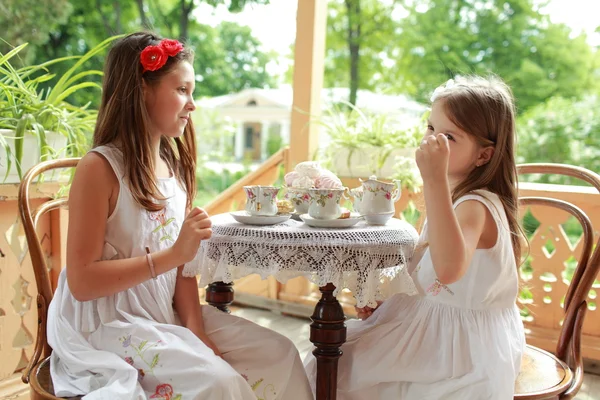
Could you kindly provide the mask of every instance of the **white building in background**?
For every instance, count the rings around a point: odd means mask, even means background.
[[[236,127],[233,146],[236,160],[248,159],[259,162],[267,159],[267,146],[269,135],[280,135],[283,145],[289,144],[290,138],[290,128],[293,93],[290,86],[271,89],[246,89],[234,94],[196,100],[197,114],[204,109],[213,110],[223,117],[232,120]],[[386,95],[363,90],[359,90],[357,97],[357,107],[361,110],[376,113],[388,113],[388,118],[400,127],[411,127],[419,122],[427,107],[403,95]],[[322,90],[322,106],[324,111],[332,104],[348,101],[349,89],[345,88],[328,88]],[[321,133],[319,140],[320,146],[325,146],[329,139],[326,134]]]

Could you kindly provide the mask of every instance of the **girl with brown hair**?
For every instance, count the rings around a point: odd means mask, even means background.
[[[191,115],[195,108],[193,97],[195,82],[192,51],[175,40],[161,39],[151,33],[134,33],[115,42],[107,57],[101,102],[92,150],[80,161],[70,190],[66,269],[61,272],[56,293],[49,308],[48,341],[52,348],[51,373],[56,395],[65,397],[81,395],[86,399],[254,400],[258,397],[266,399],[311,399],[310,388],[296,348],[287,338],[240,318],[200,305],[196,278],[182,276],[183,266],[196,255],[201,241],[211,237],[211,222],[205,210],[191,207],[195,196],[196,144]]]
[[[418,293],[414,296],[396,295],[373,308],[358,309],[359,320],[348,322],[347,342],[342,347],[338,376],[338,400],[379,400],[402,399],[417,400],[512,399],[525,342],[523,325],[516,304],[522,235],[517,216],[517,178],[514,149],[515,133],[515,111],[510,89],[498,78],[458,77],[439,87],[433,94],[427,131],[416,154],[416,160],[422,177],[427,219],[420,238],[420,243],[409,268]],[[314,357],[308,356],[307,369],[313,383],[315,376]]]

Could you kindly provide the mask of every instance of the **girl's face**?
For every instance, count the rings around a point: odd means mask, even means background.
[[[428,121],[427,131],[424,138],[444,133],[448,138],[450,150],[448,166],[448,175],[449,181],[455,185],[465,179],[473,169],[488,162],[493,154],[493,148],[483,148],[475,141],[474,137],[457,127],[449,118],[446,112],[443,99],[433,103],[431,112]]]
[[[194,70],[191,64],[185,61],[178,63],[164,76],[154,85],[144,85],[144,92],[145,102],[151,121],[150,132],[154,136],[178,137],[182,135],[185,127],[191,118],[191,114],[196,108],[192,95],[195,88]]]

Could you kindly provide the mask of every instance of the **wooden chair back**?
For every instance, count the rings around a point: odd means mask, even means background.
[[[522,206],[544,206],[555,207],[565,211],[574,216],[583,228],[581,251],[574,274],[568,287],[564,300],[564,318],[555,352],[557,358],[569,365],[573,373],[573,382],[561,398],[569,398],[579,390],[583,381],[583,361],[581,353],[581,344],[582,328],[587,307],[587,298],[600,269],[600,238],[594,247],[594,231],[592,223],[588,217],[582,210],[568,202],[556,199],[533,197],[521,197],[520,201]],[[519,175],[530,174],[550,174],[574,177],[592,185],[600,194],[600,175],[581,167],[559,164],[522,164],[517,167]]]
[[[36,231],[37,223],[45,213],[67,206],[68,198],[53,199],[43,203],[33,211],[30,202],[30,185],[41,173],[63,168],[72,168],[77,166],[79,158],[69,158],[42,162],[30,169],[23,178],[19,186],[18,201],[19,215],[22,222],[36,281],[37,293],[38,326],[33,355],[30,360],[22,375],[23,383],[30,383],[30,375],[32,370],[38,363],[41,357],[45,358],[50,355],[51,349],[47,343],[46,326],[48,307],[53,296],[53,290],[51,284],[48,267],[40,238]]]

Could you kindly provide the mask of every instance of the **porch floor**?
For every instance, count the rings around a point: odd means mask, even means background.
[[[233,314],[243,317],[263,326],[273,330],[291,339],[298,349],[302,360],[313,347],[309,340],[309,320],[280,314],[271,311],[247,307],[232,306],[231,309]],[[582,387],[575,399],[576,400],[600,400],[600,375],[586,373]]]

